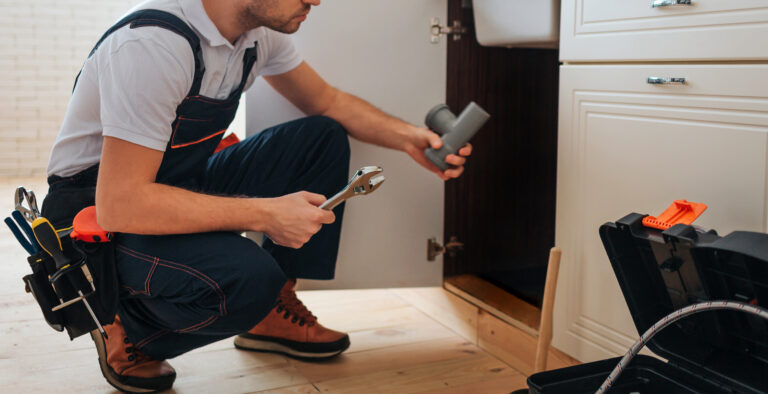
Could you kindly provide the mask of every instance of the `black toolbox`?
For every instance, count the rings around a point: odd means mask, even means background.
[[[614,223],[607,223],[600,227],[600,235],[640,336],[656,322],[676,310],[692,304],[714,300],[731,300],[768,308],[768,234],[736,231],[724,237],[691,225],[677,224],[664,231],[644,226],[642,220],[646,215],[632,213]],[[768,393],[768,322],[760,317],[737,311],[707,311],[689,316],[658,332],[646,346],[668,362],[644,355],[636,355],[608,393]],[[621,359],[619,357],[531,375],[528,380],[530,394],[594,393]]]

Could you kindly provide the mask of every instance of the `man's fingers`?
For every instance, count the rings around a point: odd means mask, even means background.
[[[468,143],[458,151],[458,154],[462,156],[470,156],[472,152],[472,145]]]
[[[464,170],[463,166],[455,168],[447,170],[446,170],[444,174],[449,178],[457,178],[462,174]]]
[[[272,242],[279,246],[291,247],[291,242],[287,240],[279,239],[278,239],[275,237],[271,237],[269,238],[273,241]]]
[[[444,180],[448,180],[448,179],[438,167],[424,156],[422,155],[417,158],[418,162],[423,166],[440,177]]]
[[[442,146],[442,141],[440,138],[440,136],[434,133],[430,132],[429,136],[428,137],[430,146],[434,149],[440,149]]]
[[[446,181],[450,179],[443,171],[436,167],[437,169],[436,171],[432,171],[434,172],[444,181]]]
[[[334,222],[335,220],[335,215],[331,210],[327,210],[323,209],[321,213],[319,218],[319,222],[325,224],[330,224]]]
[[[308,192],[304,191],[306,192],[302,192],[306,200],[310,203],[315,206],[319,206],[321,205],[327,200],[325,196],[319,194]]]
[[[461,166],[465,164],[466,160],[464,157],[461,157],[453,154],[449,154],[451,155],[446,156],[446,163],[456,166]]]

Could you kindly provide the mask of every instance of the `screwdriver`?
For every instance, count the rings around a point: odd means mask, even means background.
[[[32,228],[35,238],[40,247],[53,258],[58,273],[71,267],[69,258],[64,254],[62,245],[57,233],[51,223],[45,217],[39,217],[33,221]],[[98,320],[90,305],[84,295],[81,289],[77,290],[79,297],[63,304],[69,305],[74,302],[78,301],[82,301],[93,319],[102,335],[106,338],[107,334]],[[61,308],[66,305],[60,305]]]

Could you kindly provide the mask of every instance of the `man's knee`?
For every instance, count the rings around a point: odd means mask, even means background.
[[[340,123],[333,119],[322,115],[316,115],[305,118],[308,123],[309,129],[323,141],[325,146],[329,149],[333,149],[338,157],[345,158],[348,162],[350,154],[350,146],[347,131]]]
[[[223,288],[227,302],[227,312],[234,312],[239,309],[245,308],[254,302],[261,302],[271,307],[287,278],[278,264],[269,254],[251,241],[246,239],[242,239],[243,243],[250,243],[245,250],[241,250],[237,253],[232,253],[226,257],[226,265],[229,271],[228,278]]]

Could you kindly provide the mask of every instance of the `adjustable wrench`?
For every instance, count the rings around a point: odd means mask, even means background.
[[[368,166],[360,168],[351,179],[348,185],[338,193],[319,206],[322,209],[331,210],[339,204],[352,197],[359,195],[363,195],[371,193],[379,187],[384,182],[385,178],[381,173],[383,169],[377,166]]]

